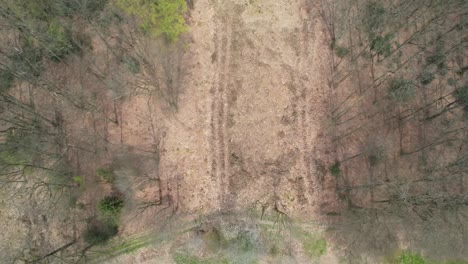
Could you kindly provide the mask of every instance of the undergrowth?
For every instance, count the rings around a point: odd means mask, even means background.
[[[116,5],[128,14],[136,17],[143,31],[156,36],[163,36],[172,42],[177,41],[180,35],[188,30],[185,20],[184,15],[187,10],[187,5],[185,0],[117,0]]]

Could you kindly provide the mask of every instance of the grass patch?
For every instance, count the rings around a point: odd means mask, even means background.
[[[121,253],[126,254],[133,252],[150,244],[151,241],[147,240],[133,239],[135,240],[128,241],[121,244],[113,248],[112,247],[112,252],[117,252]]]
[[[251,233],[247,232],[241,232],[243,233],[239,233],[236,238],[232,241],[232,243],[236,248],[238,250],[241,252],[247,252],[251,251],[255,249],[255,240],[253,237]]]
[[[215,252],[219,250],[222,246],[224,243],[224,239],[218,230],[214,229],[210,231],[203,236],[203,240],[208,250],[212,251],[210,252]]]
[[[297,237],[300,241],[305,254],[311,259],[315,259],[325,254],[327,250],[327,242],[322,235],[321,235],[317,233],[312,233],[308,231],[298,228],[295,232]]]
[[[409,252],[403,252],[398,258],[395,264],[428,264],[428,262],[421,256],[420,255]]]
[[[312,236],[307,236],[303,241],[303,248],[305,252],[308,256],[313,258],[315,257],[319,257],[325,254],[327,249],[327,243],[325,239]]]
[[[265,243],[266,253],[274,257],[284,255],[289,255],[289,248],[287,243],[286,243],[281,231],[281,227],[273,225],[267,224],[260,224],[258,225],[261,229],[261,236],[265,238]]]
[[[204,259],[191,255],[180,253],[178,253],[173,256],[173,260],[174,260],[176,264],[228,264],[229,262],[225,260],[220,260]]]
[[[420,255],[409,251],[404,251],[392,261],[390,261],[390,263],[395,264],[468,264],[468,261],[455,260],[447,261],[441,261],[443,262],[437,261],[431,261],[426,259]]]
[[[210,231],[203,236],[204,243],[209,250],[216,253],[219,249],[228,250],[232,250],[235,252],[243,253],[247,253],[255,250],[257,243],[258,242],[254,233],[247,230],[240,231],[235,237],[231,238],[227,238],[223,236],[222,232],[216,229]]]
[[[99,168],[96,170],[96,174],[100,179],[101,181],[108,182],[113,182],[115,178],[114,174],[112,169],[108,168]]]

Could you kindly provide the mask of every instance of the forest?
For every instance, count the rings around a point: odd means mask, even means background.
[[[0,223],[4,230],[0,243],[0,263],[174,263],[178,264],[243,263],[300,263],[468,264],[468,90],[468,2],[464,0],[66,0],[0,0]]]

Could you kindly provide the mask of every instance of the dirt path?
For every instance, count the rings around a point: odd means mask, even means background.
[[[171,209],[195,217],[220,211],[240,210],[244,211],[253,207],[284,212],[294,219],[301,217],[311,221],[320,203],[317,179],[325,177],[317,167],[317,160],[323,156],[320,134],[325,120],[325,100],[329,93],[326,83],[327,48],[323,28],[316,10],[306,5],[304,0],[197,0],[191,13],[190,39],[183,66],[187,69],[182,84],[178,112],[167,118],[155,119],[154,123],[163,128],[159,169],[164,207],[168,201]],[[153,213],[139,219],[142,227],[149,226],[159,218]],[[169,247],[150,253],[143,258],[153,260],[155,256],[169,254]],[[306,259],[298,258],[299,263],[307,263]],[[162,116],[155,108],[155,116]],[[335,263],[328,260],[322,263]],[[295,255],[301,256],[300,250]]]
[[[223,21],[222,15],[226,12],[219,12],[215,17],[215,50],[211,57],[212,61],[215,66],[215,71],[210,99],[211,101],[210,122],[211,136],[210,141],[211,149],[211,176],[218,182],[219,202],[221,207],[225,199],[227,175],[229,174],[229,146],[227,130],[227,121],[229,110],[227,95],[229,87],[229,82],[230,78],[229,71],[231,55],[232,29],[228,16],[227,21]],[[220,0],[215,5],[217,10],[221,9],[223,4]]]
[[[221,209],[242,209],[259,203],[271,208],[277,206],[290,213],[300,215],[312,212],[316,204],[315,192],[317,173],[314,163],[316,148],[321,143],[316,140],[324,119],[323,106],[327,90],[324,75],[326,56],[318,56],[326,47],[323,30],[315,10],[301,1],[283,0],[276,1],[258,0],[252,1],[242,0],[218,1],[198,0],[191,15],[193,23],[191,30],[193,40],[188,53],[190,71],[184,82],[184,91],[180,99],[180,109],[176,116],[177,122],[168,120],[161,165],[169,186],[177,182],[178,195],[177,199],[181,210],[193,212],[208,212]],[[173,185],[169,190],[177,188]]]
[[[295,66],[296,72],[291,71],[291,79],[295,88],[294,97],[295,102],[293,103],[295,108],[294,111],[298,112],[297,123],[297,137],[300,137],[301,141],[300,146],[301,159],[305,177],[299,175],[297,181],[297,187],[299,195],[299,201],[304,203],[310,202],[310,198],[307,193],[313,193],[313,189],[311,185],[313,178],[311,164],[309,158],[310,154],[310,134],[311,130],[309,117],[310,113],[310,108],[309,104],[311,93],[311,87],[307,86],[307,81],[309,78],[308,68],[310,61],[313,61],[314,52],[313,48],[313,44],[315,40],[314,35],[315,24],[311,22],[310,12],[313,12],[306,4],[301,13],[302,27],[298,35],[298,58]]]

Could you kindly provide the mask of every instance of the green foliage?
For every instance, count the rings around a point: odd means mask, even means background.
[[[391,42],[394,36],[393,34],[387,34],[383,36],[383,37],[379,35],[372,39],[371,41],[370,48],[376,52],[380,55],[382,55],[386,56],[390,55],[392,48],[392,42]]]
[[[196,264],[207,263],[202,260],[194,256],[193,256],[182,254],[178,253],[180,254],[176,254],[173,258],[176,264]]]
[[[421,84],[426,85],[430,84],[435,78],[435,75],[432,73],[428,71],[423,71],[425,72],[421,73],[420,77],[419,77]]]
[[[368,156],[370,166],[375,166],[379,164],[384,158],[384,150],[381,148],[377,147],[373,147],[369,149]]]
[[[34,121],[23,129],[10,130],[7,134],[5,142],[0,144],[0,162],[4,164],[17,165],[24,165],[31,164],[35,161],[36,162],[42,157],[47,154],[48,144],[44,142],[44,138],[41,134],[41,127],[39,121]]]
[[[438,67],[437,72],[440,76],[444,76],[448,74],[448,70],[445,66],[441,68],[439,68]]]
[[[173,256],[173,260],[174,260],[176,264],[228,264],[229,262],[225,260],[219,260],[203,259],[192,255],[181,253],[177,253]]]
[[[65,17],[79,15],[89,17],[97,12],[102,11],[108,0],[40,0],[42,1],[34,0],[17,0],[15,4],[11,6],[15,13],[22,18],[26,18],[45,21],[58,17]]]
[[[434,64],[438,66],[440,68],[444,67],[445,63],[446,56],[443,53],[439,52],[436,51],[436,52],[427,57],[426,60],[428,64]]]
[[[136,16],[139,20],[142,30],[156,36],[164,36],[170,41],[176,41],[181,33],[185,33],[188,29],[183,15],[187,10],[187,6],[185,0],[117,0],[116,5],[129,15]]]
[[[102,181],[109,182],[113,182],[115,177],[114,176],[113,170],[109,168],[99,168],[96,170],[96,174]]]
[[[325,254],[327,249],[327,244],[326,240],[322,237],[320,235],[307,232],[303,230],[301,230],[298,235],[302,243],[302,245],[303,249],[307,256],[311,258],[316,258],[321,256]]]
[[[6,70],[0,69],[0,93],[7,92],[12,85],[14,80],[14,77],[12,73],[8,70]]]
[[[311,257],[318,257],[323,255],[326,253],[327,245],[326,240],[322,239],[318,239],[316,240],[312,240],[304,241],[303,246],[305,252]]]
[[[255,247],[255,240],[253,236],[248,232],[240,232],[232,242],[231,240],[231,242],[237,250],[241,252],[245,252],[252,251]]]
[[[150,244],[150,240],[149,242],[148,239],[137,238],[135,238],[128,241],[126,241],[121,244],[116,246],[111,249],[113,253],[114,252],[117,253],[117,252],[126,254],[137,251],[138,250]]]
[[[135,58],[131,56],[126,56],[123,61],[125,64],[127,68],[131,73],[136,74],[140,72],[140,65],[139,61]]]
[[[340,166],[340,162],[336,161],[338,162],[336,162],[331,166],[329,170],[330,170],[331,174],[335,177],[339,177],[341,173]]]
[[[21,156],[19,152],[14,149],[9,149],[1,151],[0,152],[0,162],[1,164],[16,165],[21,165],[26,164],[26,160],[22,157]]]
[[[371,166],[376,166],[380,161],[379,157],[375,155],[371,154],[368,158],[369,158],[369,162]]]
[[[39,47],[34,46],[32,41],[25,39],[23,43],[22,47],[8,57],[9,59],[11,72],[14,72],[17,77],[23,80],[30,80],[39,77],[43,70],[44,69],[42,60],[43,56],[43,49]]]
[[[216,251],[221,248],[232,250],[243,253],[249,252],[255,249],[255,246],[257,242],[256,237],[254,231],[246,230],[240,231],[235,237],[229,238],[225,238],[221,232],[215,229],[215,230],[209,232],[203,237],[206,246],[213,251]]]
[[[72,180],[74,180],[72,181],[78,184],[82,184],[83,182],[83,177],[81,176],[74,176]]]
[[[399,257],[397,260],[398,261],[394,264],[428,264],[428,262],[421,256],[417,254],[414,254],[410,252],[403,252]]]
[[[454,95],[458,102],[458,103],[464,107],[465,112],[468,112],[468,85],[464,85],[455,91]]]
[[[19,0],[14,3],[9,5],[13,13],[18,17],[24,19],[26,18],[38,20],[46,20],[50,12],[52,11],[50,3],[52,1],[45,1],[25,0]]]
[[[467,65],[460,67],[456,72],[457,74],[461,76],[468,71],[468,65]]]
[[[108,196],[101,200],[98,205],[98,209],[101,217],[94,220],[92,224],[91,223],[84,235],[85,241],[90,244],[100,244],[105,242],[114,236],[118,233],[118,220],[119,216],[124,204],[123,198],[117,194],[113,194],[115,195]]]
[[[8,55],[9,61],[7,64],[9,69],[18,78],[29,81],[37,77],[42,73],[43,67],[43,58],[48,58],[56,61],[60,61],[66,56],[80,51],[80,38],[76,42],[73,37],[74,35],[81,36],[78,32],[73,32],[65,26],[75,22],[74,17],[78,15],[88,18],[96,12],[102,10],[107,2],[106,0],[18,0],[16,1],[7,1],[5,5],[8,6],[9,15],[3,15],[4,22],[13,28],[17,28],[19,35],[18,37],[21,48],[16,48],[17,52]]]
[[[96,222],[91,224],[88,228],[84,234],[84,238],[85,242],[86,242],[93,245],[105,243],[107,241],[118,233],[118,227],[116,224],[107,222],[99,221]]]
[[[84,15],[87,17],[91,17],[96,14],[95,13],[103,11],[108,1],[109,0],[75,0],[75,2],[78,2],[77,8],[73,8],[72,10],[76,11],[75,13],[79,14]]]
[[[390,84],[389,93],[390,97],[394,100],[398,102],[406,102],[410,100],[414,97],[414,84],[409,80],[408,80],[401,78],[398,78],[391,80]]]
[[[364,10],[364,14],[362,19],[364,30],[368,35],[370,41],[374,40],[376,37],[380,35],[383,30],[385,19],[386,11],[381,1],[372,1],[368,2]]]
[[[386,17],[387,13],[381,1],[372,1],[368,2],[364,10],[362,21],[364,29],[367,35],[369,41],[370,49],[376,52],[377,54],[386,56],[390,55],[392,48],[392,39],[394,38],[394,34],[384,34],[385,24]]]
[[[72,38],[70,30],[67,30],[59,20],[52,20],[49,24],[47,32],[46,43],[46,49],[48,52],[50,58],[56,61],[61,61],[65,56],[79,51],[80,50],[79,46],[75,44]]]
[[[98,208],[101,215],[105,217],[109,220],[111,221],[115,221],[118,217],[119,216],[124,204],[124,200],[118,195],[111,195],[113,196],[108,196],[99,202]]]
[[[457,82],[454,78],[448,78],[447,80],[447,84],[450,86],[456,86]]]
[[[349,52],[347,48],[340,46],[336,46],[335,48],[335,52],[338,57],[340,58],[344,58],[348,53]]]
[[[222,234],[216,229],[214,229],[204,234],[203,239],[205,245],[207,249],[211,251],[211,252],[215,252],[219,250],[225,242],[223,236],[222,238]]]
[[[447,57],[444,51],[445,42],[441,36],[438,36],[435,41],[435,50],[431,55],[426,58],[427,63],[437,65],[439,71],[446,68],[446,61]]]

